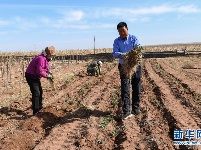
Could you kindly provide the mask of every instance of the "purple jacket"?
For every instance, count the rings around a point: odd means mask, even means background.
[[[41,54],[37,56],[31,61],[26,70],[26,74],[28,74],[28,75],[39,79],[43,77],[45,77],[46,78],[50,70],[48,61],[47,61],[46,57],[42,54]]]

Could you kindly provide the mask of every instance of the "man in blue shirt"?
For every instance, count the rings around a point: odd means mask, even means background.
[[[139,45],[138,40],[134,35],[130,35],[128,32],[128,28],[126,23],[125,22],[121,22],[117,25],[117,29],[118,31],[120,36],[114,40],[113,49],[113,55],[115,58],[119,58],[119,63],[118,67],[120,75],[121,83],[121,97],[123,104],[123,108],[122,108],[124,115],[122,118],[122,119],[126,119],[132,116],[132,114],[138,115],[139,113],[140,92],[141,88],[141,83],[142,71],[140,63],[142,61],[141,58],[138,60],[139,64],[135,73],[134,72],[131,79],[132,91],[132,113],[130,110],[130,81],[123,72],[122,68],[122,64],[124,60],[124,55],[128,52],[133,48],[138,45]]]

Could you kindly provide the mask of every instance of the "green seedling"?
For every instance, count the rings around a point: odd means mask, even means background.
[[[84,88],[80,88],[78,91],[79,94],[84,94]]]
[[[103,142],[100,138],[98,141],[98,144],[103,144]]]
[[[100,123],[100,127],[104,128],[108,125],[110,121],[114,120],[113,116],[109,116],[111,115],[104,117],[103,118],[103,119]]]
[[[86,82],[86,87],[90,87],[91,85],[91,83],[90,82]]]

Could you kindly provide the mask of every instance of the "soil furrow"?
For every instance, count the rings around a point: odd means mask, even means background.
[[[52,138],[53,136],[57,137],[60,133],[60,137],[66,137],[65,133],[68,133],[67,137],[68,136],[75,140],[69,141],[67,142],[63,141],[63,144],[59,144],[60,145],[64,145],[62,146],[69,147],[72,149],[81,148],[90,148],[89,145],[93,147],[103,147],[102,143],[104,143],[104,146],[108,147],[110,147],[114,145],[112,139],[111,141],[110,136],[100,129],[100,127],[99,123],[100,123],[102,118],[106,117],[111,114],[108,110],[108,106],[109,107],[111,102],[107,100],[109,96],[101,97],[104,93],[108,94],[112,91],[114,87],[112,86],[102,79],[103,81],[104,82],[99,82],[89,91],[84,94],[83,97],[86,101],[84,105],[83,105],[88,112],[88,114],[82,119],[85,119],[85,124],[83,124],[83,120],[81,120],[77,117],[77,123],[73,122],[71,123],[76,127],[77,131],[78,132],[68,132],[76,129],[69,124],[62,125],[59,129],[59,130],[62,130],[62,134],[61,132],[55,132],[51,134],[42,142],[41,143],[39,147],[39,145],[34,149],[40,149],[40,147],[45,147],[42,145],[48,145],[43,143],[49,143],[49,137]],[[83,136],[78,135],[81,131],[83,126],[85,126],[85,135]],[[78,112],[73,112],[73,116],[77,116],[81,116],[79,114],[84,112],[76,111]],[[110,73],[107,74],[107,76],[113,76],[114,69],[110,70]],[[56,141],[52,144],[57,145],[58,145],[58,143]],[[65,128],[67,126],[71,126],[71,129]],[[101,103],[102,107],[99,107],[99,103]],[[97,105],[94,108],[93,104]],[[63,120],[68,120],[68,117]],[[111,90],[105,91],[107,89],[111,89]],[[98,133],[99,134],[94,134],[94,133]],[[58,130],[58,129],[54,129],[54,130]],[[46,149],[50,149],[50,146],[49,148]],[[104,77],[99,77],[102,78]]]
[[[157,74],[159,71],[158,69],[156,73],[152,68],[153,67],[148,61],[145,63],[145,67],[150,69],[149,70],[148,74],[152,81],[153,80],[156,85],[155,91],[157,96],[161,95],[159,98],[162,103],[164,107],[163,108],[164,116],[168,122],[170,134],[170,138],[174,139],[173,138],[173,130],[179,129],[183,129],[183,130],[191,128],[194,129],[199,129],[196,122],[188,112],[172,94],[171,91],[171,89],[164,83],[162,78]]]
[[[182,68],[182,70],[174,68],[171,67],[170,64],[169,64],[164,60],[157,60],[157,61],[161,66],[164,70],[176,78],[180,80],[180,82],[184,83],[182,84],[187,84],[189,88],[190,88],[193,93],[193,91],[198,94],[200,94],[201,93],[201,89],[197,87],[201,87],[201,83],[197,81],[199,80],[195,79],[192,79],[191,76],[187,76],[184,70]]]
[[[54,61],[50,66],[54,76],[55,89],[52,87],[48,80],[42,78],[41,82],[44,90],[43,97],[44,106],[41,112],[35,116],[32,116],[31,102],[30,99],[31,95],[26,82],[20,82],[22,73],[18,70],[12,78],[12,82],[2,81],[2,88],[1,97],[5,100],[0,107],[0,149],[7,150],[23,150],[36,149],[34,150],[44,149],[48,150],[55,149],[83,150],[92,149],[124,150],[171,149],[201,149],[197,146],[179,145],[174,145],[174,141],[191,141],[195,139],[196,134],[194,131],[194,138],[189,139],[185,137],[187,129],[198,130],[201,126],[200,121],[201,117],[200,104],[201,100],[200,81],[200,64],[200,59],[193,55],[184,56],[168,55],[171,53],[162,51],[155,53],[155,48],[152,54],[150,52],[144,60],[140,109],[141,113],[126,120],[122,120],[122,103],[120,93],[120,81],[118,69],[118,60],[111,62],[110,59],[103,61],[102,74],[99,76],[87,76],[86,69],[88,62],[78,63],[71,63],[58,61]],[[183,130],[184,138],[180,139],[175,139],[174,130]],[[194,141],[200,141],[199,139]]]
[[[171,137],[168,135],[170,128],[169,130],[169,125],[172,126],[170,120],[168,126],[168,121],[165,119],[168,118],[164,116],[163,107],[161,103],[161,99],[159,92],[161,91],[153,90],[156,86],[154,82],[152,81],[148,75],[148,70],[144,67],[143,74],[143,79],[142,98],[141,107],[143,107],[142,116],[136,119],[141,128],[141,132],[145,134],[146,132],[146,135],[144,139],[145,140],[149,139],[149,143],[146,147],[147,150],[147,148],[156,149],[163,149],[167,148],[170,149],[174,149],[173,144],[172,146],[173,141]]]
[[[182,82],[181,80],[174,76],[170,73],[163,69],[166,69],[165,65],[161,65],[164,63],[159,63],[154,61],[152,65],[153,66],[155,66],[155,70],[160,70],[159,75],[163,78],[164,82],[166,82],[169,86],[170,90],[171,88],[172,93],[176,98],[181,100],[181,104],[185,105],[187,109],[189,109],[188,111],[196,121],[198,126],[201,127],[200,120],[201,118],[200,113],[201,113],[199,104],[197,99],[194,98],[195,95],[199,95],[190,89],[188,85]],[[201,95],[200,96],[201,98]]]
[[[61,120],[65,116],[65,112],[62,111],[61,108],[58,108],[59,105],[63,104],[62,100],[60,100],[65,93],[66,92],[62,91],[57,95],[53,96],[55,97],[51,97],[52,99],[52,101],[50,100],[47,106],[44,107],[42,115],[41,116],[37,116],[43,120],[37,119],[36,122],[38,122],[40,124],[37,129],[38,131],[42,130],[43,132],[41,132],[40,137],[36,138],[36,141],[40,141],[43,136],[47,136],[51,130],[56,126],[60,119]],[[33,118],[36,118],[34,117],[31,118],[26,119],[28,120],[20,120],[19,127],[17,127],[21,129],[23,126],[31,124]],[[58,116],[60,117],[56,117],[54,113],[50,112],[55,110],[51,110],[56,108],[57,112],[62,113]],[[14,127],[12,131],[12,134],[16,135],[17,131],[18,132]],[[24,128],[23,131],[25,135],[29,133],[28,132],[26,128]],[[3,142],[7,141],[10,137],[12,139],[9,135],[7,138],[6,136],[2,142]],[[9,141],[7,147],[9,150],[9,146],[12,149],[10,146],[12,146],[13,145],[8,146],[9,145]],[[44,127],[45,130],[44,130],[39,128]],[[92,77],[91,81],[95,80]],[[78,82],[78,86],[80,86],[80,83]],[[35,143],[33,143],[30,145],[35,145]],[[86,79],[88,78],[84,78],[85,79],[84,81],[88,80]],[[86,83],[84,82],[80,82],[84,84]],[[15,124],[15,122],[13,122],[11,123]],[[77,92],[78,91],[74,92],[76,94]],[[15,147],[15,144],[19,144],[17,143],[14,144]],[[30,138],[29,138],[30,140],[32,139]],[[78,80],[77,81],[81,81],[79,80]],[[54,120],[53,122],[51,121]],[[5,125],[4,128],[6,127]],[[13,137],[15,137],[14,135]],[[25,142],[27,142],[26,140]],[[29,144],[28,146],[30,146]],[[51,120],[48,120],[49,119]]]
[[[181,74],[181,77],[184,73],[187,79],[188,77],[190,81],[191,80],[192,80],[201,82],[200,77],[200,70],[199,72],[200,67],[195,67],[200,65],[198,65],[200,61],[200,60],[195,57],[189,58],[190,57],[185,57],[183,58],[172,59],[170,60],[166,59],[162,60],[162,61],[167,64],[166,65],[175,70],[178,72],[178,70]],[[196,73],[194,73],[195,70],[199,71]],[[190,72],[190,70],[192,71],[194,72]],[[160,59],[157,60],[161,61]]]

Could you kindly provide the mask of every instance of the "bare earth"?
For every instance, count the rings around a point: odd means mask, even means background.
[[[5,83],[1,77],[1,82],[0,121],[0,149],[5,150],[27,150],[31,149],[38,150],[54,150],[58,149],[63,150],[97,150],[101,149],[106,150],[118,150],[122,149],[129,150],[146,150],[201,149],[201,146],[196,146],[174,145],[174,130],[178,129],[183,130],[192,129],[196,130],[201,129],[201,111],[200,107],[201,97],[201,68],[200,64],[201,60],[200,54],[190,56],[152,58],[145,57],[143,60],[142,96],[140,106],[141,113],[137,116],[134,116],[124,121],[121,120],[122,113],[121,106],[119,73],[117,66],[119,61],[105,61],[102,68],[102,73],[99,77],[91,76],[87,76],[86,71],[87,62],[71,63],[56,61],[52,63],[52,69],[54,76],[54,89],[46,79],[41,79],[44,93],[44,107],[40,113],[32,117],[31,102],[30,100],[31,96],[27,83],[17,75],[12,76],[12,83]],[[185,68],[186,63],[191,64],[192,68]],[[193,140],[201,141],[194,138]]]

